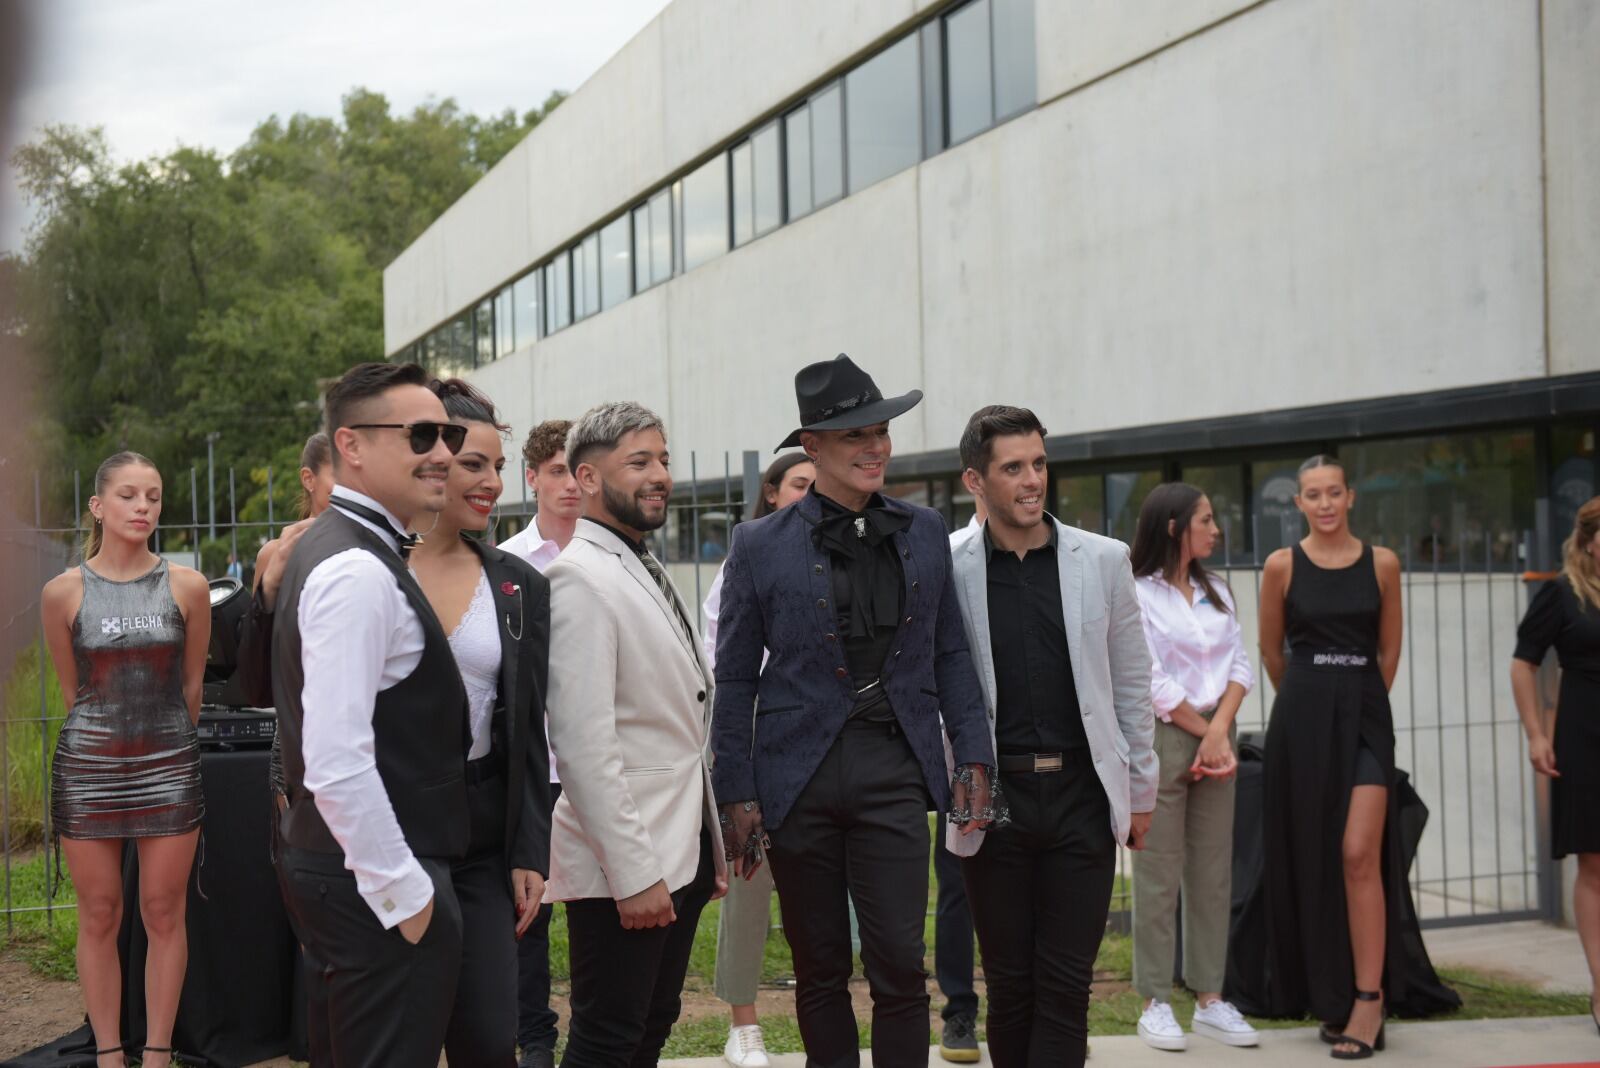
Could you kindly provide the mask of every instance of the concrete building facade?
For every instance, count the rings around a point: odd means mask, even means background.
[[[517,429],[624,395],[662,411],[679,454],[769,449],[793,424],[792,373],[804,363],[848,351],[889,390],[925,389],[927,402],[894,425],[899,476],[931,477],[927,498],[962,519],[953,446],[969,413],[983,402],[1029,403],[1051,429],[1064,514],[1124,534],[1146,485],[1188,472],[1210,480],[1230,523],[1230,559],[1258,558],[1280,543],[1284,464],[1318,448],[1349,453],[1388,517],[1373,535],[1428,555],[1489,531],[1504,541],[1535,529],[1539,500],[1552,500],[1551,529],[1593,486],[1594,427],[1600,408],[1600,124],[1600,9],[1586,0],[1134,0],[888,0],[772,5],[749,0],[675,0],[384,272],[388,352],[468,374],[502,404]]]

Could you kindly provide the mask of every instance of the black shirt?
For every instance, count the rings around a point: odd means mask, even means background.
[[[987,561],[987,592],[990,636],[997,685],[996,744],[1002,754],[1048,753],[1087,746],[1070,658],[1061,591],[1055,527],[1047,515],[1045,521],[1051,523],[1049,543],[1022,556],[994,547],[985,526],[984,538]]]
[[[841,539],[819,539],[830,557],[834,615],[854,687],[859,690],[879,679],[885,662],[894,646],[904,609],[904,569],[888,528],[903,529],[910,519],[888,511],[880,494],[873,494],[863,511],[857,514],[819,493],[824,523],[842,516],[860,516],[877,509],[878,529],[867,530],[865,538],[858,538],[850,531]],[[854,626],[861,612],[855,591],[874,587],[880,578],[886,584],[892,580],[896,592],[892,600],[892,611],[885,620],[868,613],[869,626]],[[893,715],[882,687],[875,687],[860,696],[851,717],[891,720]]]

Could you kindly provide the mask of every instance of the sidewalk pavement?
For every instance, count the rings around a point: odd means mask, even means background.
[[[1430,956],[1436,966],[1469,966],[1489,974],[1517,980],[1549,993],[1588,993],[1591,988],[1587,965],[1576,931],[1535,920],[1425,930],[1424,937]]]
[[[1449,1068],[1500,1068],[1535,1065],[1600,1065],[1600,1037],[1587,1017],[1571,1017],[1388,1024],[1386,1052],[1374,1059],[1373,1064]],[[1089,1066],[1101,1065],[1119,1068],[1198,1068],[1202,1066],[1272,1068],[1326,1068],[1330,1063],[1329,1048],[1321,1043],[1314,1028],[1263,1031],[1260,1048],[1237,1049],[1191,1035],[1189,1050],[1180,1056],[1148,1048],[1136,1036],[1092,1037]],[[661,1061],[672,1068],[726,1068],[721,1057]],[[803,1068],[804,1054],[773,1055],[772,1068]],[[930,1050],[929,1066],[943,1066],[936,1049]],[[871,1066],[870,1053],[863,1051],[861,1062],[864,1068]],[[982,1063],[991,1063],[986,1051]]]

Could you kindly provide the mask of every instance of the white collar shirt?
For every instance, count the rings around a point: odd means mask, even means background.
[[[530,520],[525,528],[498,545],[500,549],[524,560],[542,574],[559,555],[562,550],[556,541],[544,537],[539,529],[537,515]]]
[[[358,891],[385,929],[421,911],[434,894],[432,880],[408,847],[376,765],[373,717],[377,695],[410,676],[420,662],[425,643],[423,625],[387,563],[368,548],[350,548],[317,563],[303,583],[297,609],[304,680],[302,692],[304,783],[355,877]],[[349,512],[341,513],[373,531],[395,553],[395,533],[406,528],[376,500],[339,485],[332,495],[372,508],[394,525],[391,531]]]
[[[1239,683],[1248,693],[1256,679],[1227,586],[1213,576],[1212,583],[1225,605],[1213,604],[1200,587],[1196,586],[1192,606],[1182,592],[1157,574],[1139,578],[1136,584],[1145,634],[1152,657],[1152,702],[1158,718],[1170,723],[1172,711],[1186,701],[1198,713],[1215,709],[1230,683]]]

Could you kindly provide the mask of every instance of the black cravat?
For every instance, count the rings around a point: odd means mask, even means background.
[[[889,509],[880,495],[874,494],[862,511],[849,511],[830,498],[817,494],[822,504],[822,518],[812,530],[816,546],[848,562],[845,569],[851,592],[850,618],[838,620],[846,633],[855,637],[869,637],[879,628],[894,628],[898,623],[903,581],[900,570],[892,565],[893,547],[883,548],[894,534],[910,527],[911,515]]]
[[[348,514],[365,520],[388,532],[394,538],[397,550],[402,560],[406,559],[414,546],[422,542],[422,535],[413,533],[409,534],[396,530],[387,517],[381,513],[360,503],[335,495],[330,498],[330,503]]]

